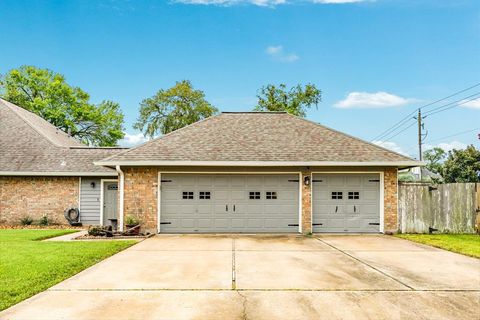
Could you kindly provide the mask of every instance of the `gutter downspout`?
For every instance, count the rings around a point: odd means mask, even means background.
[[[116,170],[119,176],[119,227],[119,231],[122,232],[124,231],[124,172],[121,170],[119,165],[116,165]]]

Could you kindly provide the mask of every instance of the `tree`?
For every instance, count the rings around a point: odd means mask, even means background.
[[[89,102],[90,96],[80,88],[69,85],[65,80],[64,76],[47,69],[43,69],[32,66],[22,66],[17,69],[13,69],[0,77],[0,97],[36,114],[43,118],[58,128],[68,133],[73,137],[86,144],[100,146],[115,146],[118,140],[123,138],[123,115],[118,104],[111,101],[104,101],[97,106]]]
[[[446,183],[461,182],[480,182],[480,150],[476,149],[472,144],[463,150],[455,150],[449,151],[447,158],[443,165],[443,171],[442,175]]]
[[[433,149],[428,150],[423,153],[423,157],[426,162],[427,162],[426,167],[428,170],[434,173],[442,175],[443,165],[443,161],[447,155],[445,151],[442,149],[438,147],[434,147]]]
[[[133,127],[142,131],[145,136],[153,137],[158,134],[166,134],[203,119],[218,113],[217,109],[205,100],[205,95],[202,91],[193,89],[191,82],[187,80],[179,81],[172,87],[166,90],[161,89],[152,97],[143,100],[140,105],[140,115]]]
[[[317,106],[321,101],[321,91],[312,84],[308,84],[303,88],[301,84],[287,90],[286,84],[280,84],[278,87],[274,85],[270,84],[262,87],[257,95],[258,103],[254,110],[261,111],[285,111],[293,115],[305,117],[307,109],[314,105]]]

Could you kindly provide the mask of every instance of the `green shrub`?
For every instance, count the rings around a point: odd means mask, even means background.
[[[131,225],[131,226],[140,224],[140,220],[136,217],[132,215],[127,215],[125,218],[125,224],[127,225]]]
[[[50,223],[50,221],[48,217],[46,216],[48,215],[43,215],[41,219],[39,221],[39,225],[42,226],[48,226]]]
[[[29,216],[27,216],[23,217],[20,221],[21,225],[27,226],[25,225],[31,225],[33,223],[33,219]]]
[[[99,225],[91,225],[88,230],[88,234],[92,236],[100,236],[104,235],[103,227]]]

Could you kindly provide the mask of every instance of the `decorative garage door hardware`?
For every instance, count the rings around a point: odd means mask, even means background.
[[[369,180],[369,182],[380,182],[380,180],[378,179],[373,179]]]
[[[171,180],[161,180],[162,183],[171,182],[173,181]]]
[[[172,223],[170,222],[160,222],[161,225],[169,225]]]
[[[369,223],[369,225],[380,225],[380,223]]]
[[[288,226],[299,226],[299,224],[288,224]]]
[[[320,223],[314,223],[311,225],[316,226],[320,226],[324,224]]]

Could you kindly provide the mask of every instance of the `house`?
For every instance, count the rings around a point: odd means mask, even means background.
[[[207,233],[240,232],[250,233],[371,232],[397,232],[397,170],[421,165],[420,162],[310,121],[281,112],[225,112],[195,123],[134,148],[120,152],[99,161],[94,161],[96,165],[114,169],[119,173],[119,196],[118,219],[122,229],[125,214],[138,216],[147,231],[165,233]]]
[[[34,114],[0,99],[0,224],[16,224],[27,215],[37,219],[46,214],[50,219],[60,223],[68,223],[63,217],[64,210],[71,207],[79,208],[81,222],[85,224],[117,225],[123,231],[125,215],[138,216],[145,231],[167,233],[221,233],[234,232],[250,233],[371,232],[397,232],[397,170],[418,166],[419,162],[375,145],[304,119],[280,112],[225,112],[190,125],[131,149],[86,147]]]
[[[103,213],[103,194],[106,194],[106,201],[116,198],[117,178],[118,174],[114,169],[94,165],[93,162],[120,152],[125,149],[117,148],[91,148],[80,143],[38,116],[7,101],[0,99],[0,224],[18,224],[22,218],[28,216],[37,220],[46,215],[51,221],[64,224],[68,222],[64,217],[64,210],[71,207],[80,208],[80,221],[85,225],[107,223],[108,214],[113,215],[111,211]],[[109,193],[106,189],[116,189]]]

